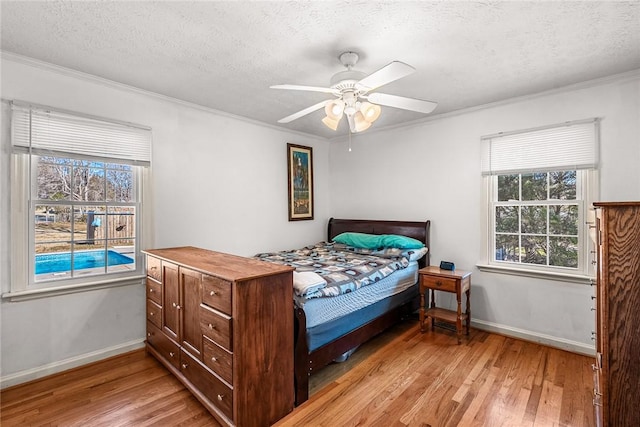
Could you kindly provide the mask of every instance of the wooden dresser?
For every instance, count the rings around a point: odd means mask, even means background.
[[[269,426],[290,412],[294,405],[294,389],[292,268],[192,247],[145,250],[147,264],[147,350],[182,382],[222,425],[235,426]]]
[[[594,403],[597,425],[615,427],[640,426],[640,227],[640,202],[594,203],[596,208],[597,256],[596,327],[596,362],[594,366]]]

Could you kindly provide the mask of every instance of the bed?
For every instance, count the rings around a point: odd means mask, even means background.
[[[294,299],[295,337],[294,354],[296,405],[299,405],[308,399],[309,376],[316,371],[334,361],[343,359],[360,345],[419,309],[419,294],[417,284],[417,270],[429,264],[429,243],[430,221],[400,221],[339,219],[331,218],[328,223],[327,242],[332,242],[335,237],[347,232],[364,233],[370,235],[394,235],[405,236],[422,242],[427,249],[426,254],[419,259],[395,270],[392,274],[379,278],[356,289],[350,289],[343,294],[324,298],[314,298],[306,299],[298,296]],[[265,261],[282,262],[270,258],[264,254],[259,254]]]

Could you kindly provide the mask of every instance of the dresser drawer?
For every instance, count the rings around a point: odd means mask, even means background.
[[[207,367],[208,367],[230,384],[233,384],[232,358],[232,354],[205,337],[203,340],[203,361]]]
[[[161,283],[162,280],[161,260],[155,257],[147,256],[146,260],[147,270],[147,275]]]
[[[147,298],[147,319],[160,329],[162,326],[162,307],[157,304],[151,300]]]
[[[593,394],[593,401],[594,411],[596,426],[603,426],[602,402],[601,379],[600,381],[601,370],[596,364],[592,365],[593,371],[593,379],[594,383]]]
[[[434,276],[421,275],[421,287],[426,287],[432,289],[445,291],[450,292],[456,292],[456,279],[451,279]]]
[[[162,287],[161,283],[154,281],[153,279],[147,278],[146,282],[146,286],[147,298],[153,301],[161,306],[162,304]]]
[[[180,367],[180,359],[179,346],[158,329],[152,322],[147,322],[147,343],[154,347],[159,353],[177,369]]]
[[[231,318],[223,313],[215,311],[204,305],[200,305],[200,321],[202,333],[205,336],[230,351],[232,351],[231,329]]]
[[[180,356],[181,360],[180,369],[185,378],[190,382],[230,419],[233,419],[233,395],[232,390],[221,381],[209,372],[209,370],[182,349]]]
[[[231,283],[213,276],[203,275],[202,279],[203,287],[203,302],[208,305],[228,315],[231,315],[231,291],[232,287]]]

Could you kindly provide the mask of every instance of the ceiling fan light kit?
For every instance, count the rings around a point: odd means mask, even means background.
[[[355,132],[359,132],[363,131],[367,129],[371,126],[372,122],[368,121],[362,113],[361,111],[358,111],[353,115],[354,127]]]
[[[334,120],[338,120],[341,118],[345,108],[344,102],[341,100],[337,100],[329,103],[325,106],[325,112],[327,117]]]
[[[336,119],[333,119],[327,116],[328,117],[323,118],[322,121],[326,126],[332,130],[336,131],[341,118],[341,116]]]
[[[326,116],[321,121],[329,128],[336,131],[343,115],[347,116],[350,132],[360,132],[369,128],[381,115],[381,105],[428,114],[436,108],[437,103],[423,100],[375,92],[370,92],[384,85],[413,73],[415,69],[409,65],[399,61],[393,61],[379,70],[369,75],[352,69],[360,58],[356,52],[344,52],[338,57],[347,70],[336,73],[330,80],[330,88],[284,84],[271,86],[271,88],[280,89],[323,92],[333,94],[338,99],[324,101],[279,120],[278,123],[287,123],[324,107]]]
[[[367,102],[361,104],[360,110],[364,116],[366,120],[370,122],[374,122],[380,116],[381,112],[381,106]]]

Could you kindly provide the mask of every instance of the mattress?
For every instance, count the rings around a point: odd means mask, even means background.
[[[305,311],[307,328],[307,342],[310,352],[328,343],[390,310],[409,301],[418,294],[417,277],[418,266],[417,262],[413,262],[406,268],[395,272],[389,276],[373,284],[360,289],[356,292],[352,292],[335,297],[318,298],[304,301],[298,298],[298,304]]]

